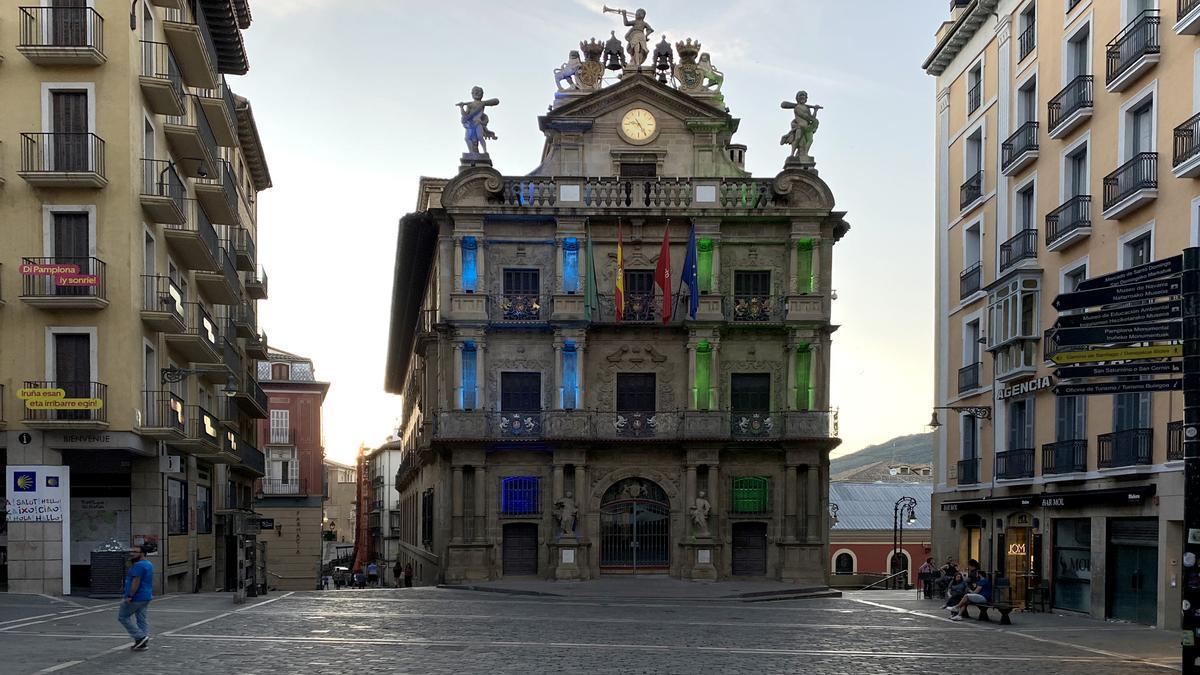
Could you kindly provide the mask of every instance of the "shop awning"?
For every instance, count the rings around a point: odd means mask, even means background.
[[[1090,506],[1139,506],[1155,493],[1155,484],[1149,484],[1122,488],[1068,492],[1047,492],[1020,496],[948,501],[941,503],[941,511],[946,512],[995,509],[1064,508],[1076,508]]]

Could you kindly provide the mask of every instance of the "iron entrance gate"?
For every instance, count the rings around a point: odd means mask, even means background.
[[[668,569],[670,560],[670,534],[669,530],[670,508],[666,495],[657,484],[639,479],[625,479],[613,485],[605,494],[601,504],[600,517],[601,540],[600,563],[602,570],[617,571],[647,571]]]

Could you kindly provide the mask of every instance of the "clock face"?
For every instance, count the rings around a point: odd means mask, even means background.
[[[656,118],[647,110],[640,108],[635,108],[628,111],[623,117],[621,123],[621,130],[626,137],[633,141],[646,141],[654,135],[657,127]]]

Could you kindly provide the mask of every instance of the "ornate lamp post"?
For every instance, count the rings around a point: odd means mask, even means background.
[[[893,535],[893,554],[889,576],[895,581],[895,576],[903,569],[902,565],[903,527],[905,522],[911,525],[916,523],[915,508],[917,504],[916,499],[910,496],[902,496],[896,502],[894,506]],[[893,587],[890,583],[888,587]]]
[[[839,505],[833,502],[829,502],[829,508],[830,522],[831,526],[838,524],[838,517]]]

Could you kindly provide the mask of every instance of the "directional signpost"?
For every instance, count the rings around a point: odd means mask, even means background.
[[[1130,284],[1088,290],[1058,295],[1052,303],[1054,308],[1060,311],[1103,305],[1155,299],[1173,295],[1180,295],[1182,291],[1182,281],[1178,278],[1165,278]]]
[[[1059,396],[1100,395],[1137,393],[1167,391],[1178,391],[1183,389],[1183,379],[1168,379],[1166,380],[1154,380],[1119,382],[1109,382],[1082,384],[1067,384],[1059,385],[1054,388],[1054,393]]]
[[[1100,344],[1129,343],[1176,340],[1182,338],[1182,324],[1178,322],[1096,326],[1091,327],[1054,329],[1053,336],[1060,347]]]
[[[1143,363],[1130,363],[1061,367],[1054,372],[1054,376],[1060,380],[1093,377],[1114,377],[1143,376],[1157,374],[1183,374],[1183,362],[1178,360]]]
[[[1182,304],[1178,301],[1167,301],[1158,303],[1086,313],[1060,316],[1055,325],[1059,328],[1072,328],[1102,325],[1116,325],[1180,319],[1182,315]]]
[[[1084,280],[1078,284],[1077,290],[1082,291],[1111,287],[1116,285],[1136,283],[1167,276],[1179,275],[1183,270],[1183,254],[1169,258],[1144,264],[1139,266]]]
[[[1107,348],[1059,352],[1051,355],[1051,360],[1058,365],[1152,359],[1169,358],[1183,356],[1184,350],[1183,345],[1156,345],[1154,346]]]

